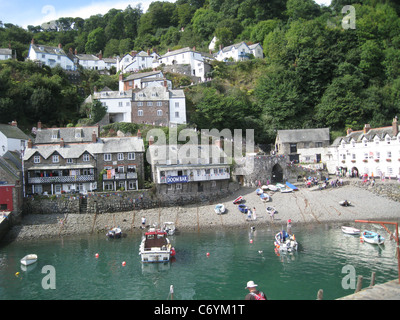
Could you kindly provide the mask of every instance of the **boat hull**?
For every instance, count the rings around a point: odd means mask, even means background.
[[[144,263],[166,263],[170,261],[171,256],[171,252],[169,251],[156,250],[152,251],[146,251],[140,252],[141,260]]]
[[[356,235],[360,234],[361,230],[351,227],[342,226],[341,229],[343,233],[352,235]]]
[[[28,255],[24,257],[20,260],[21,264],[27,266],[32,264],[36,262],[37,262],[37,255],[33,254],[29,254],[31,255]]]
[[[274,243],[276,250],[280,251],[281,252],[293,252],[298,250],[298,244],[294,236],[289,236],[286,232],[286,236],[284,241],[283,242],[280,236],[281,233],[280,232],[275,235],[275,239]]]
[[[366,230],[364,230],[361,235],[361,239],[365,242],[372,244],[381,245],[383,245],[385,241],[385,238],[379,235],[378,233]]]

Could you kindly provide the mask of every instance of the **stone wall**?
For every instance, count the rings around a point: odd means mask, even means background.
[[[359,179],[355,178],[350,180],[352,184],[358,187],[366,189],[371,192],[377,194],[377,195],[386,197],[392,200],[400,202],[400,182],[393,180],[388,180],[380,181],[378,178],[373,186],[371,182],[365,183]]]
[[[86,195],[79,195],[75,196],[67,195],[62,195],[47,197],[42,196],[33,198],[31,197],[25,199],[23,212],[26,214],[42,214],[55,213],[59,214],[76,213],[103,213],[118,212],[134,210],[174,206],[180,206],[190,204],[213,202],[221,198],[229,195],[240,188],[236,182],[226,182],[223,188],[217,190],[189,193],[172,194],[159,193],[155,188],[134,191],[112,192],[103,192],[89,193]]]

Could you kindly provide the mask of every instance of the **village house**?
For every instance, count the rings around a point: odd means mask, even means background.
[[[363,130],[354,131],[348,128],[346,136],[337,138],[332,145],[333,162],[336,164],[336,168],[332,167],[331,171],[338,169],[353,176],[365,175],[383,178],[400,178],[400,139],[398,119],[395,116],[391,126],[375,128],[371,128],[369,124],[365,124]]]
[[[0,156],[4,155],[8,151],[12,151],[23,152],[27,144],[29,138],[22,130],[17,127],[17,121],[12,121],[11,125],[5,124],[0,124]]]
[[[0,211],[13,211],[15,208],[17,211],[22,203],[21,199],[20,188],[18,190],[15,188],[22,180],[21,171],[22,173],[22,163],[21,154],[16,151],[8,151],[0,157]]]
[[[27,60],[30,60],[39,63],[39,64],[48,66],[52,68],[58,65],[63,69],[69,71],[76,71],[77,69],[76,63],[74,55],[69,52],[67,53],[63,50],[61,44],[58,45],[58,47],[55,47],[44,45],[35,44],[33,38],[32,40],[29,49]]]
[[[85,69],[102,71],[105,70],[110,70],[112,66],[116,68],[117,64],[117,60],[113,58],[103,58],[102,54],[97,55],[89,54],[78,54],[75,50],[75,56],[78,60],[78,64],[82,66]]]
[[[185,74],[191,77],[197,77],[202,82],[206,81],[207,74],[211,69],[210,60],[213,60],[212,57],[207,57],[206,55],[196,51],[195,47],[192,49],[188,47],[184,48],[172,51],[171,52],[168,48],[168,52],[160,57],[158,60],[159,65],[172,66],[176,66],[172,71],[172,72]],[[187,72],[181,70],[186,70],[185,68],[178,68],[177,66],[188,66],[187,67]]]
[[[184,195],[191,195],[213,193],[228,189],[230,178],[230,168],[227,157],[223,150],[218,145],[192,145],[190,150],[187,145],[158,145],[154,144],[150,137],[148,155],[151,168],[152,179],[156,186],[158,193],[166,194],[171,197],[181,197]]]
[[[12,59],[13,57],[13,53],[11,48],[0,48],[0,60],[5,60]]]
[[[138,53],[134,51],[126,55],[117,61],[117,72],[121,71],[121,73],[136,72],[146,69],[153,68],[158,65],[157,61],[160,56],[154,51],[151,54],[149,49],[147,52],[141,51]]]
[[[283,130],[278,130],[275,143],[275,153],[279,155],[284,155],[288,156],[289,160],[295,163],[316,163],[325,162],[328,158],[328,149],[330,142],[329,128],[319,128],[317,129],[305,129]]]
[[[133,93],[132,90],[122,91],[113,91],[106,87],[99,92],[96,91],[85,99],[84,103],[91,103],[96,100],[100,101],[103,106],[107,107],[107,116],[106,122],[110,123],[119,122],[131,122],[131,118]]]
[[[161,70],[156,71],[147,72],[139,73],[134,73],[126,77],[125,78],[121,72],[119,78],[119,91],[126,91],[136,89],[141,89],[145,87],[150,85],[154,82],[160,82],[164,84],[165,78]],[[171,81],[167,80],[168,87],[172,89],[172,85]]]
[[[221,46],[218,52],[214,55],[216,60],[221,61],[227,61],[231,58],[234,62],[248,60],[252,55],[256,58],[263,59],[263,50],[262,46],[258,43],[252,45],[248,45],[244,42],[240,42],[223,48]]]
[[[44,194],[81,193],[103,190],[111,191],[122,190],[135,190],[142,187],[141,182],[144,176],[144,149],[143,140],[139,137],[107,138],[99,138],[92,127],[91,142],[86,139],[82,140],[78,137],[74,140],[65,140],[59,136],[58,143],[44,144],[34,144],[30,140],[24,155],[25,184],[26,194]],[[73,128],[61,128],[65,129],[71,129],[71,133],[63,136],[74,137],[76,133]]]

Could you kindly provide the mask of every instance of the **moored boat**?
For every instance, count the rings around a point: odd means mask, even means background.
[[[21,264],[27,266],[32,264],[36,262],[37,262],[38,256],[35,254],[29,254],[27,255],[20,260]]]
[[[256,194],[259,195],[260,195],[264,192],[263,189],[259,188],[256,189]]]
[[[164,222],[163,229],[168,235],[174,235],[176,231],[176,227],[174,222]]]
[[[343,233],[352,235],[356,235],[360,234],[361,230],[353,227],[343,226],[342,225],[341,229]]]
[[[154,228],[150,228],[148,232],[146,232],[139,247],[139,253],[142,262],[151,263],[161,263],[170,261],[171,257],[175,255],[175,250],[172,246],[167,236],[167,232]]]
[[[217,204],[214,209],[215,213],[220,214],[226,213],[225,212],[225,206],[222,204]]]
[[[115,227],[113,228],[106,233],[106,236],[109,238],[114,239],[121,238],[122,234],[122,230],[118,227]]]
[[[270,184],[270,185],[267,186],[269,190],[274,191],[274,192],[279,191],[279,188],[276,186]]]
[[[284,230],[282,230],[275,235],[275,239],[274,243],[276,250],[290,252],[297,251],[298,247],[298,244],[296,240],[294,235],[290,235]]]
[[[361,234],[361,239],[366,242],[372,244],[376,244],[380,245],[384,244],[385,238],[383,237],[379,234],[375,232],[367,230],[363,230]]]

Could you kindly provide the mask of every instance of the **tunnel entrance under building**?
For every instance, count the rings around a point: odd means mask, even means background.
[[[278,164],[275,164],[272,169],[272,175],[271,182],[274,183],[283,182],[283,171],[282,167]]]

